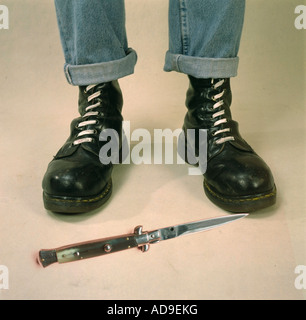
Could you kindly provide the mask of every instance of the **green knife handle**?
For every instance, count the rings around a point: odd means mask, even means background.
[[[138,243],[136,241],[136,234],[127,234],[120,236],[79,243],[71,245],[60,247],[55,249],[47,250],[40,250],[39,254],[38,261],[43,267],[45,267],[55,262],[62,263],[71,262],[94,257],[102,255],[106,255],[112,253],[136,247],[138,247]]]
[[[57,255],[57,259],[59,263],[63,263],[73,261],[85,259],[107,254],[124,250],[132,248],[137,247],[137,243],[134,234],[130,234],[111,238],[107,238],[78,244],[74,244],[73,246],[67,246],[56,249]]]

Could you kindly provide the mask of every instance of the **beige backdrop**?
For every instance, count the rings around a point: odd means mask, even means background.
[[[306,289],[296,289],[296,266],[306,266],[305,203],[305,47],[306,30],[297,30],[294,25],[296,5],[306,4],[304,0],[248,0],[240,54],[239,76],[232,80],[233,98],[232,112],[235,119],[239,121],[241,132],[245,138],[272,168],[278,188],[278,201],[277,205],[222,228],[153,245],[144,255],[136,249],[108,256],[62,265],[53,265],[44,269],[35,264],[35,256],[39,249],[56,247],[76,242],[131,232],[136,225],[142,224],[148,230],[180,223],[228,214],[209,202],[202,189],[202,176],[188,176],[188,165],[123,165],[114,169],[114,191],[111,201],[102,209],[83,215],[68,217],[44,211],[42,200],[41,180],[49,161],[68,136],[70,121],[77,116],[77,88],[68,85],[63,74],[63,58],[56,21],[53,1],[11,0],[0,2],[9,8],[9,30],[0,30],[0,138],[1,175],[0,186],[0,265],[6,265],[9,271],[9,289],[0,289],[0,299],[305,299]],[[125,100],[124,118],[131,121],[132,129],[145,128],[151,131],[155,128],[180,128],[185,114],[184,100],[188,82],[183,74],[163,72],[164,54],[167,49],[167,0],[126,0],[128,43],[139,53],[135,74],[120,81]]]

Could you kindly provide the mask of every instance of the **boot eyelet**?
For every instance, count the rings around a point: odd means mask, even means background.
[[[214,128],[215,129],[211,130],[211,136],[214,137],[216,136],[216,133],[218,130]]]

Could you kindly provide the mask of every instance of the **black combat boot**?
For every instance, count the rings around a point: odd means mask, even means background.
[[[195,129],[195,146],[199,146],[199,129],[206,129],[207,137],[207,159],[199,159],[201,155],[198,148],[194,147],[193,153],[206,169],[204,176],[204,189],[207,196],[213,203],[225,210],[236,213],[243,212],[252,212],[273,205],[276,200],[276,189],[271,171],[264,161],[259,157],[240,135],[238,129],[238,123],[232,119],[230,109],[232,97],[230,87],[230,79],[199,79],[189,76],[190,84],[186,98],[186,104],[188,111],[185,117],[183,128],[184,136],[187,137],[187,129]],[[188,139],[186,138],[186,150],[193,147],[188,144]]]
[[[113,165],[112,161],[108,163],[101,161],[101,156],[100,149],[108,142],[102,141],[99,135],[104,129],[114,129],[118,134],[119,140],[117,140],[119,150],[121,151],[122,141],[122,121],[123,119],[121,114],[123,102],[121,90],[117,81],[114,81],[106,83],[79,87],[79,111],[81,116],[73,120],[71,124],[71,135],[49,164],[42,183],[43,191],[43,197],[45,208],[52,211],[62,213],[80,213],[89,211],[98,208],[108,200],[112,191],[112,181],[111,177]]]

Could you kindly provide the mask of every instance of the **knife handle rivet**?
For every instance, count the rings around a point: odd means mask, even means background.
[[[104,248],[104,251],[108,253],[109,252],[112,250],[112,246],[109,244],[105,244],[103,248]]]

